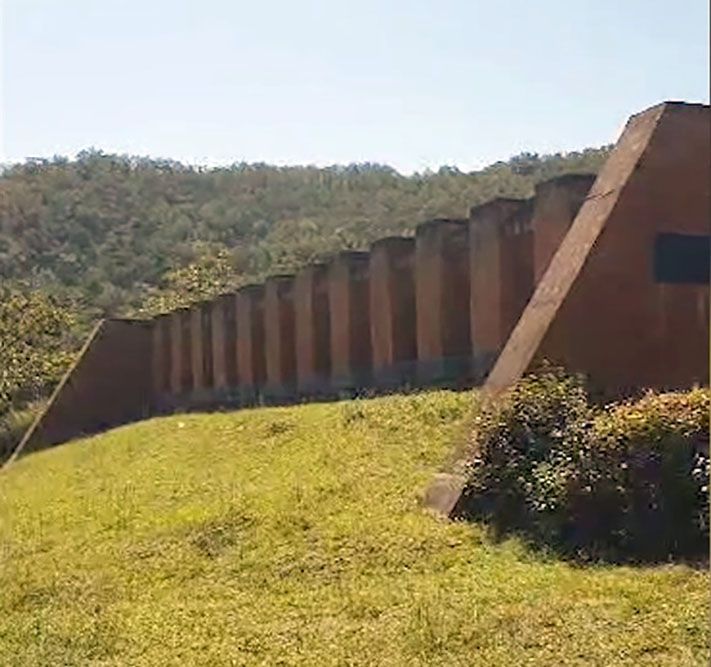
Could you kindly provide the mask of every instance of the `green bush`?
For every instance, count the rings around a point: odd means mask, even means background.
[[[709,457],[708,452],[710,392],[704,389],[662,394],[648,393],[640,399],[601,407],[592,406],[582,380],[551,369],[524,379],[503,396],[485,405],[475,420],[473,438],[474,454],[468,467],[468,481],[463,507],[465,515],[486,519],[498,535],[516,531],[534,542],[577,557],[610,560],[658,560],[675,557],[698,557],[707,552],[709,531],[708,510]]]

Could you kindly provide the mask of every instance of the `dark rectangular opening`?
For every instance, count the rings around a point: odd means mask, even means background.
[[[692,235],[668,233],[657,234],[654,246],[654,278],[656,282],[665,283],[688,284],[708,284],[710,277],[711,253],[711,235]]]

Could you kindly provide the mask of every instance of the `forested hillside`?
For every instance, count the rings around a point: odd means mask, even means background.
[[[263,164],[237,164],[226,168],[204,169],[172,162],[84,151],[75,159],[36,160],[7,167],[0,173],[0,443],[2,416],[9,406],[20,407],[44,395],[66,365],[67,350],[74,349],[93,321],[104,315],[149,314],[206,297],[277,272],[290,271],[314,259],[323,258],[342,248],[364,248],[373,240],[389,234],[405,234],[430,217],[465,217],[469,207],[498,196],[529,196],[537,182],[568,172],[596,172],[609,150],[605,147],[562,155],[523,154],[469,174],[446,166],[436,172],[403,176],[387,166],[372,164],[327,167],[276,167]],[[33,378],[28,391],[28,368]]]
[[[4,280],[27,280],[68,296],[80,297],[95,314],[125,313],[144,304],[148,288],[161,286],[168,272],[226,249],[237,282],[259,278],[266,273],[291,269],[342,248],[362,247],[382,235],[407,232],[430,216],[465,216],[469,206],[497,196],[528,196],[536,182],[565,172],[596,171],[607,150],[601,149],[543,157],[525,154],[471,174],[444,167],[437,172],[406,177],[385,166],[369,164],[324,168],[236,164],[232,167],[207,170],[171,162],[85,152],[74,161],[58,159],[9,167],[0,178],[0,277]]]

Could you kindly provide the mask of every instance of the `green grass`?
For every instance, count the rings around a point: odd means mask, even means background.
[[[421,510],[418,497],[451,448],[471,405],[472,395],[437,392],[416,396],[156,419],[26,457],[0,475],[0,665],[317,665],[539,665],[662,666],[707,664],[709,575],[685,566],[643,567],[575,567],[527,550],[515,540],[492,545],[482,527],[444,522]]]

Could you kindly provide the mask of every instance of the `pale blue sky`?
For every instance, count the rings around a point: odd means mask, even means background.
[[[83,148],[173,158],[192,163],[221,164],[244,160],[286,164],[326,164],[374,160],[407,172],[448,164],[471,170],[525,150],[550,153],[613,142],[627,116],[666,98],[709,102],[708,0],[361,0],[353,3],[334,0],[0,0],[3,15],[0,161],[14,161],[30,156],[72,155]]]

